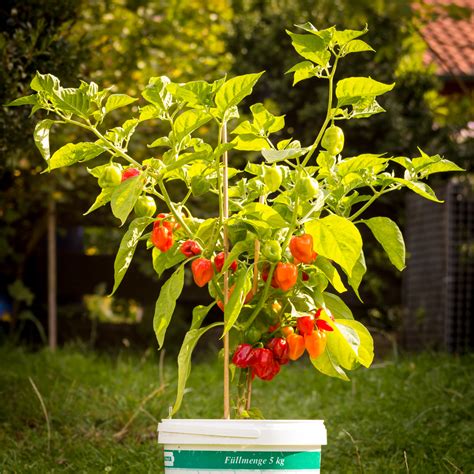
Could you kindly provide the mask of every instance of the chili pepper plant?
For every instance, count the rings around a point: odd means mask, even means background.
[[[107,205],[126,230],[115,258],[115,280],[112,293],[116,291],[129,267],[138,244],[150,249],[150,260],[158,276],[173,269],[158,295],[153,323],[159,347],[163,346],[165,335],[184,284],[185,271],[191,271],[196,286],[208,288],[209,304],[196,306],[178,357],[178,382],[173,414],[180,408],[191,367],[191,355],[202,334],[219,327],[223,347],[224,369],[224,418],[230,417],[231,406],[238,417],[252,416],[251,391],[254,378],[269,382],[304,356],[323,375],[348,380],[347,372],[361,365],[369,368],[373,359],[373,339],[364,325],[354,319],[350,309],[338,295],[350,287],[357,297],[366,269],[360,228],[367,227],[386,252],[391,263],[400,271],[405,267],[405,246],[398,225],[387,217],[364,218],[364,213],[379,197],[406,187],[429,200],[440,202],[424,180],[433,173],[460,170],[456,165],[438,155],[430,156],[419,149],[415,157],[389,156],[380,149],[349,157],[344,154],[344,123],[385,112],[377,100],[395,86],[366,77],[337,78],[338,63],[350,55],[374,50],[360,38],[367,30],[317,29],[310,23],[297,26],[298,33],[288,31],[292,45],[303,60],[286,72],[293,74],[293,86],[304,80],[326,80],[328,87],[326,116],[314,119],[315,137],[312,143],[303,145],[297,139],[285,135],[285,116],[272,114],[262,103],[254,103],[241,119],[239,105],[250,94],[263,72],[219,79],[211,83],[201,80],[177,84],[165,76],[152,77],[143,89],[141,102],[133,107],[128,121],[108,129],[103,120],[115,109],[132,105],[139,99],[99,88],[98,84],[81,82],[78,88],[64,88],[55,76],[37,73],[30,85],[35,94],[17,99],[8,105],[33,105],[32,113],[42,110],[49,114],[35,126],[34,139],[50,170],[82,163],[98,182],[98,195],[85,215]],[[130,140],[138,127],[149,120],[170,132],[150,138],[148,159],[138,160],[128,150]],[[49,132],[55,125],[73,125],[88,131],[92,140],[66,144],[50,155]],[[205,218],[189,208],[192,197],[202,197],[215,205],[215,215]],[[222,318],[206,324],[206,315],[217,305]],[[186,190],[173,200],[170,191],[179,180]],[[238,386],[236,399],[230,403],[230,380]],[[233,167],[235,160],[246,163],[244,169]]]

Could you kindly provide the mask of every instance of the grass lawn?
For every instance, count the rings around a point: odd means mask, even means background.
[[[161,417],[165,417],[173,400],[176,372],[173,360],[165,361],[162,381],[159,374],[157,358],[148,351],[142,357],[124,352],[115,356],[101,355],[76,348],[61,349],[54,355],[46,351],[33,353],[7,346],[0,349],[0,472],[5,473],[15,472],[134,473],[161,473],[162,452],[156,441],[156,424]],[[285,368],[272,382],[255,381],[253,405],[260,407],[267,418],[292,418],[325,419],[328,431],[328,446],[323,448],[322,471],[326,473],[376,473],[409,472],[413,473],[474,472],[473,384],[474,356],[457,357],[445,355],[424,354],[404,357],[397,363],[387,362],[353,373],[351,383],[326,378],[304,363]],[[220,365],[202,361],[195,364],[180,417],[220,418],[221,414]],[[50,440],[43,410],[33,383],[41,396],[50,423]],[[165,387],[160,391],[160,384],[164,379]]]

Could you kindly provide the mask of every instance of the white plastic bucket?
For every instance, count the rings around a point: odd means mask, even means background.
[[[326,429],[322,420],[220,420],[198,419],[167,419],[158,424],[158,442],[164,445],[164,459],[165,473],[206,474],[224,474],[249,472],[266,474],[299,473],[319,473],[321,461],[321,446],[327,444]]]

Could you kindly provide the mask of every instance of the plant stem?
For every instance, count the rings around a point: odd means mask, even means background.
[[[382,195],[387,193],[398,189],[403,185],[399,184],[398,184],[388,189],[383,188],[382,190],[378,191],[357,211],[351,216],[349,218],[350,222],[354,220],[358,217],[374,202]]]
[[[320,140],[321,140],[325,130],[331,119],[331,114],[333,95],[333,88],[334,78],[339,58],[337,54],[332,69],[328,79],[329,80],[328,91],[328,101],[326,117],[320,130],[308,153],[302,163],[303,168],[308,162],[314,153],[319,144]]]
[[[253,278],[253,282],[252,291],[254,295],[256,294],[258,285],[258,265],[260,250],[261,245],[259,240],[257,239],[255,240],[254,255],[254,259]],[[261,195],[259,198],[259,203],[264,204],[265,200],[265,196]]]
[[[223,157],[222,184],[222,200],[218,199],[222,204],[222,209],[220,209],[221,222],[223,223],[223,237],[224,261],[227,260],[229,252],[229,242],[227,225],[227,221],[229,217],[228,180],[228,153],[226,150],[221,157]],[[229,369],[229,335],[228,332],[224,335],[224,419],[230,419],[230,392]],[[224,280],[224,322],[226,318],[226,307],[228,302],[229,294],[228,288],[229,284],[229,273],[227,268],[223,274]],[[223,121],[221,131],[221,143],[227,143],[227,123]]]
[[[246,400],[246,404],[245,408],[247,411],[250,410],[251,405],[252,385],[252,369],[248,369],[247,378],[247,387]]]
[[[193,236],[191,231],[183,219],[181,213],[179,213],[170,198],[166,188],[162,180],[158,180],[158,185],[161,191],[165,201],[168,207],[176,220],[182,227],[188,236]]]

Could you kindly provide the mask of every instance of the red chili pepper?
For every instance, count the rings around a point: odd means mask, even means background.
[[[253,373],[263,380],[270,380],[278,373],[280,369],[279,365],[275,359],[273,353],[270,349],[262,348],[254,349],[255,356],[253,366],[252,364]]]
[[[181,253],[187,257],[192,257],[198,255],[202,252],[202,250],[197,242],[193,240],[185,240],[187,241],[183,242],[180,248]]]
[[[140,171],[138,169],[134,168],[128,168],[122,172],[121,180],[122,182],[132,177],[138,176],[140,173]]]
[[[171,248],[173,244],[173,234],[166,227],[160,226],[153,229],[151,236],[151,240],[155,247],[157,247],[160,251],[165,252]]]
[[[296,284],[298,272],[297,268],[294,264],[290,263],[285,263],[279,262],[277,265],[274,273],[275,281],[279,288],[284,291],[288,291],[290,289]]]
[[[310,277],[309,277],[308,273],[304,272],[302,272],[302,281],[308,281]]]
[[[249,344],[240,344],[236,349],[232,358],[232,363],[240,368],[247,368],[253,365],[255,360],[255,351],[253,347]]]
[[[214,271],[211,260],[204,258],[198,258],[192,262],[191,267],[192,272],[194,281],[198,287],[202,287],[206,285],[212,278],[214,274]]]
[[[309,315],[307,316],[303,316],[298,318],[297,321],[297,327],[301,335],[309,335],[313,333],[314,327],[315,319],[313,315]]]
[[[289,348],[287,340],[281,337],[276,338],[272,338],[265,346],[272,351],[275,359],[280,365],[286,365],[289,361]]]
[[[290,360],[296,360],[300,358],[303,354],[305,350],[305,344],[303,336],[295,333],[291,333],[287,338],[288,345],[289,351],[288,355]]]
[[[216,255],[214,259],[214,263],[216,267],[217,272],[219,273],[221,272],[224,265],[225,257],[225,252],[221,252]],[[233,261],[230,265],[230,269],[235,272],[237,268],[237,261]]]
[[[311,334],[304,336],[304,341],[305,347],[309,354],[312,359],[319,357],[324,351],[326,346],[327,339],[326,333],[323,331],[316,330]]]
[[[299,262],[308,264],[313,262],[316,259],[317,255],[313,248],[313,237],[309,234],[305,234],[298,236],[293,236],[290,241],[289,245],[290,251],[294,258]]]

